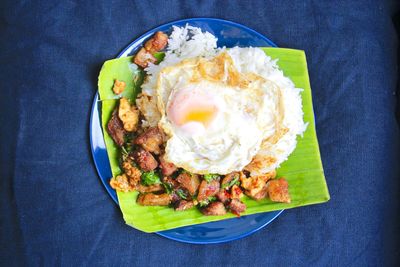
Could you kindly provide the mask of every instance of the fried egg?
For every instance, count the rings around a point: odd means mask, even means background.
[[[235,171],[239,171],[249,164],[258,152],[264,140],[271,140],[280,131],[284,112],[282,105],[280,89],[275,83],[252,72],[240,73],[235,66],[231,57],[227,52],[222,52],[218,55],[209,59],[198,57],[184,60],[177,64],[163,68],[159,73],[156,87],[157,107],[161,116],[158,126],[168,135],[164,158],[175,165],[191,172],[201,174],[212,173],[225,174]]]

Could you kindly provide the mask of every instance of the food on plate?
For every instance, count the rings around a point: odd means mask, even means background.
[[[160,129],[157,127],[151,127],[144,132],[139,135],[135,140],[135,144],[139,145],[144,149],[155,154],[160,154],[160,146],[163,144],[164,136]]]
[[[135,106],[130,104],[128,100],[127,99],[122,97],[119,102],[118,116],[120,119],[123,125],[124,130],[128,132],[136,131],[138,125],[139,117],[139,112]]]
[[[288,185],[287,181],[283,178],[279,178],[279,179],[270,180],[266,185],[269,198],[273,201],[278,202],[290,203],[291,199],[288,190]]]
[[[168,36],[164,33],[159,31],[155,33],[153,37],[148,40],[135,56],[134,61],[134,63],[143,68],[146,68],[149,64],[150,63],[156,63],[157,59],[154,57],[154,53],[158,52],[164,49],[167,44],[168,40]]]
[[[216,216],[217,215],[225,215],[226,213],[226,209],[223,203],[222,203],[218,201],[214,201],[216,202],[212,202],[207,206],[201,209],[201,212],[205,215],[209,216],[212,215]]]
[[[114,82],[113,89],[112,89],[114,93],[118,95],[119,94],[121,94],[124,90],[126,86],[126,83],[123,81],[115,80]]]
[[[139,205],[154,206],[166,206],[170,204],[171,200],[171,195],[166,193],[159,194],[149,193],[143,193],[138,196],[137,203],[141,204]]]
[[[120,119],[118,115],[118,111],[116,110],[114,110],[110,119],[107,125],[107,130],[109,134],[113,140],[118,146],[122,146],[124,143],[124,138],[125,132],[122,121]]]
[[[173,27],[171,34],[156,32],[134,56],[134,67],[143,68],[146,75],[137,99],[120,98],[119,102],[107,124],[107,131],[121,151],[120,162],[122,173],[111,179],[110,184],[114,189],[123,192],[138,191],[137,204],[152,206],[172,206],[177,212],[197,207],[203,215],[223,215],[230,212],[239,216],[247,210],[243,198],[248,197],[258,201],[262,199],[285,203],[290,203],[289,184],[284,178],[276,178],[276,170],[296,148],[296,135],[302,135],[307,126],[303,120],[302,104],[300,95],[301,89],[295,87],[293,83],[261,49],[249,47],[217,48],[217,39],[212,34],[188,25],[184,27]],[[113,90],[116,95],[122,94],[125,83],[115,79]],[[163,60],[158,61],[160,51],[164,54]]]

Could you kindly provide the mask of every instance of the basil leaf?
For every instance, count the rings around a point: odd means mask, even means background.
[[[235,175],[235,176],[230,182],[222,184],[221,187],[224,188],[228,188],[233,186],[234,185],[238,185],[240,184],[239,179],[239,175]]]
[[[185,192],[181,189],[178,189],[175,191],[178,196],[182,199],[187,199],[187,196]]]
[[[220,176],[217,174],[205,174],[203,177],[208,183],[215,179],[219,178]]]
[[[166,193],[171,194],[173,190],[173,188],[171,184],[169,183],[162,183],[163,186],[166,192]]]
[[[149,171],[151,172],[144,172],[141,176],[141,180],[143,185],[150,185],[157,184],[161,183],[159,175],[153,171]]]
[[[209,199],[199,202],[198,206],[199,204],[199,207],[204,207],[208,205],[209,203],[214,201],[218,199],[214,196],[210,196],[210,197],[207,198]]]

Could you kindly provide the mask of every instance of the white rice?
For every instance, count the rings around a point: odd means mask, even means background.
[[[291,80],[285,76],[276,64],[277,60],[273,60],[268,56],[259,48],[242,48],[236,47],[228,49],[224,48],[217,48],[217,38],[208,32],[203,32],[198,28],[187,25],[181,28],[173,25],[173,30],[169,38],[164,60],[158,65],[151,64],[145,70],[148,75],[146,80],[142,87],[142,97],[138,98],[137,103],[138,107],[145,114],[144,126],[156,126],[160,118],[157,108],[155,99],[157,78],[161,69],[165,67],[174,65],[185,59],[201,56],[207,58],[212,57],[223,51],[227,51],[232,58],[238,71],[245,73],[252,72],[274,82],[279,86],[281,90],[284,108],[285,112],[282,125],[290,130],[275,144],[269,144],[263,149],[259,151],[258,155],[271,156],[277,159],[276,163],[266,167],[258,172],[252,172],[252,176],[268,172],[278,167],[284,161],[285,161],[295,148],[297,143],[296,139],[297,135],[302,135],[308,125],[303,122],[302,100],[300,95],[302,88],[296,88]]]
[[[287,133],[275,144],[269,143],[265,148],[260,150],[258,153],[260,155],[273,157],[277,159],[276,163],[269,166],[267,166],[259,171],[255,171],[250,174],[254,175],[259,175],[273,170],[278,167],[282,162],[286,161],[288,157],[296,147],[297,142],[296,137],[303,134],[307,127],[307,123],[304,123],[303,119],[303,115],[301,94],[302,88],[295,88],[294,84],[289,78],[285,77],[283,73],[276,64],[277,60],[273,60],[268,56],[260,48],[243,48],[235,47],[227,51],[232,58],[238,71],[245,73],[250,72],[256,73],[264,78],[272,81],[277,84],[281,91],[284,109],[283,126],[289,129]]]
[[[151,96],[155,96],[155,90],[158,74],[162,68],[176,64],[184,59],[200,56],[205,57],[211,57],[216,55],[219,50],[217,47],[217,38],[208,32],[202,32],[200,28],[198,28],[187,25],[181,28],[179,27],[173,26],[173,30],[169,38],[164,60],[159,65],[150,64],[145,70],[148,75],[148,79],[142,86],[142,92],[147,95]]]

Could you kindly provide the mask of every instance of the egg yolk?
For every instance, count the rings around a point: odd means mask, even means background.
[[[177,92],[174,96],[169,106],[167,111],[167,115],[171,122],[186,131],[195,132],[190,129],[196,125],[196,128],[198,128],[202,125],[201,129],[207,128],[214,119],[218,113],[218,109],[216,104],[212,96],[206,94],[197,88],[193,89],[191,88],[189,89],[184,89]]]
[[[182,121],[180,124],[184,124],[191,121],[203,123],[206,126],[212,121],[215,116],[216,112],[216,108],[214,107],[198,107],[190,110],[183,116]]]

